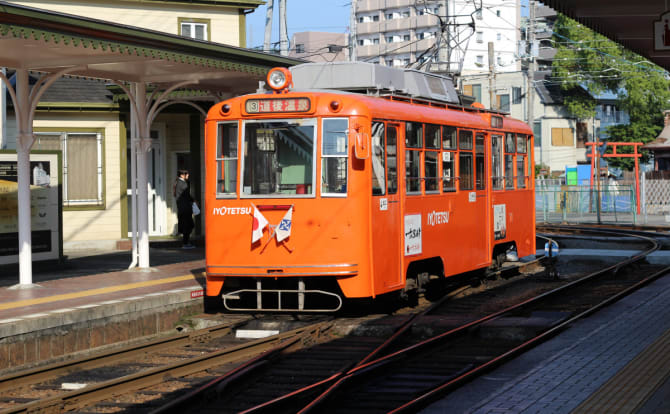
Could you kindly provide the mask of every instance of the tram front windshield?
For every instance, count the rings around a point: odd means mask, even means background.
[[[292,119],[290,120],[256,121],[244,121],[243,177],[242,188],[243,196],[281,197],[307,195],[314,194],[314,186],[316,127],[316,119]]]

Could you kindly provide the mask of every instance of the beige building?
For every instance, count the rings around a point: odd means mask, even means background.
[[[346,35],[342,33],[316,32],[300,32],[294,34],[290,43],[292,46],[288,56],[303,59],[313,62],[326,62],[343,61],[348,60],[349,53]]]
[[[130,124],[128,100],[123,91],[102,81],[76,78],[64,78],[57,81],[42,97],[37,108],[33,126],[37,140],[32,150],[62,150],[63,200],[63,243],[65,249],[86,248],[110,249],[127,246],[131,219],[130,160]],[[131,26],[133,30],[140,28],[240,47],[245,47],[245,14],[264,2],[255,0],[217,1],[179,1],[128,0],[122,1],[12,1],[16,4],[55,12],[53,18],[58,19],[59,12]],[[175,99],[189,99],[189,104],[170,105],[157,116],[151,127],[152,142],[148,157],[149,203],[149,235],[155,237],[170,237],[176,233],[176,206],[171,192],[178,168],[190,168],[192,193],[199,201],[204,183],[203,157],[204,139],[203,135],[204,113],[212,103],[228,96],[207,96],[201,92],[195,94],[184,91],[175,92]],[[17,133],[12,101],[9,99],[4,133],[0,138],[0,149],[16,149]],[[200,233],[202,223],[197,220],[195,232]],[[34,73],[30,76],[39,79],[41,73]]]

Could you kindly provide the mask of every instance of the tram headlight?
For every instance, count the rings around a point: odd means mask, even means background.
[[[292,78],[289,70],[285,68],[274,68],[268,73],[267,78],[267,83],[270,88],[277,92],[285,89],[290,86]]]

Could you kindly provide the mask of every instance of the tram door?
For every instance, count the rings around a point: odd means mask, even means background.
[[[402,246],[401,241],[401,213],[400,198],[398,190],[397,146],[402,130],[397,123],[372,122],[372,154],[371,158],[372,170],[372,234],[374,278],[376,291],[385,290],[402,286],[403,280],[401,261]]]
[[[477,264],[483,264],[488,262],[491,258],[489,231],[490,215],[488,206],[489,202],[488,198],[489,192],[487,188],[490,174],[487,171],[487,151],[489,147],[486,144],[486,134],[482,132],[475,132],[475,188],[476,200],[474,203],[474,209],[476,213],[473,217],[478,217],[476,233],[479,237],[477,244],[478,248],[476,251],[480,257],[475,257]]]

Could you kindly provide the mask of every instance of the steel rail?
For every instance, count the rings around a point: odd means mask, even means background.
[[[429,391],[409,402],[389,412],[395,414],[410,412],[415,412],[420,408],[424,407],[446,392],[472,379],[477,376],[498,366],[524,351],[538,345],[542,342],[554,336],[571,324],[613,303],[657,279],[670,273],[670,266],[666,267],[592,307],[562,322],[546,331],[497,357]]]
[[[289,404],[292,401],[318,392],[320,389],[328,387],[322,395],[332,392],[340,386],[346,376],[353,372],[358,368],[366,365],[386,349],[408,330],[412,327],[414,321],[420,317],[429,314],[433,311],[438,308],[446,301],[457,295],[467,288],[467,286],[460,288],[441,298],[426,309],[419,313],[414,314],[405,322],[383,343],[353,366],[353,367],[343,370],[332,375],[328,378],[321,380],[307,386],[243,411],[241,414],[248,414],[264,412],[271,412],[278,407]],[[542,256],[528,262],[521,263],[513,268],[501,270],[492,273],[497,275],[515,269],[520,269],[542,263],[546,258]],[[537,237],[552,242],[554,240],[541,236]]]
[[[486,322],[500,317],[507,313],[514,312],[571,288],[583,284],[611,271],[615,273],[622,267],[640,260],[660,248],[659,243],[652,238],[638,235],[632,235],[650,243],[651,247],[638,254],[562,286],[496,312],[418,343],[364,364],[358,365],[342,376],[329,388],[298,412],[304,414],[316,410],[329,399],[333,396],[336,390],[355,377],[379,369],[396,360],[428,347],[434,346],[440,342],[458,335],[466,333],[472,328]],[[596,233],[603,233],[602,229],[592,230],[589,231]],[[623,233],[606,231],[605,233],[623,235]]]
[[[24,371],[18,371],[0,378],[0,392],[31,384],[42,382],[53,378],[79,370],[91,369],[112,363],[169,348],[202,342],[211,338],[229,335],[234,329],[249,321],[241,321],[230,324],[223,324],[190,332],[152,340],[144,343],[127,346],[119,349],[110,350],[93,355],[56,363]]]
[[[166,377],[181,377],[206,370],[212,366],[235,362],[256,356],[260,353],[270,355],[293,345],[298,341],[302,339],[301,335],[312,332],[320,333],[332,324],[326,321],[315,324],[257,340],[197,357],[97,384],[75,391],[6,409],[0,413],[25,413],[39,411],[55,411],[59,412],[77,409],[108,398],[164,382]]]

